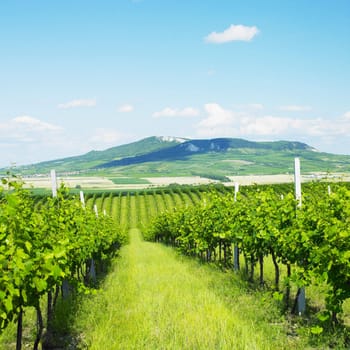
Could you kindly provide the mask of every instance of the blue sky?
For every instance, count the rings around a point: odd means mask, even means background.
[[[253,140],[295,140],[305,142],[322,151],[335,153],[350,154],[350,29],[350,0],[155,0],[62,0],[58,1],[32,0],[0,0],[0,166],[7,166],[14,162],[19,165],[85,153],[93,149],[104,149],[154,135],[174,136],[195,138],[238,137]]]

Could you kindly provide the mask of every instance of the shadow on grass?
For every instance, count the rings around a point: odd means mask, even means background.
[[[54,310],[54,314],[52,322],[52,328],[50,331],[46,331],[43,337],[43,342],[42,350],[83,350],[88,349],[88,347],[82,336],[75,328],[75,321],[79,314],[80,308],[85,299],[93,296],[100,288],[111,269],[113,261],[117,258],[117,256],[111,260],[105,261],[103,267],[98,270],[96,282],[89,285],[85,292],[78,292],[74,290],[71,290],[68,296],[64,298],[60,295]]]
[[[276,292],[274,288],[274,282],[267,277],[263,285],[257,280],[249,281],[249,275],[244,268],[238,271],[234,272],[232,266],[228,267],[218,262],[207,262],[197,257],[185,255],[178,251],[179,259],[196,261],[199,268],[204,266],[222,277],[212,277],[208,286],[222,301],[226,305],[231,309],[235,308],[234,304],[239,305],[239,312],[243,315],[254,318],[256,322],[266,322],[274,327],[280,327],[285,336],[298,341],[307,348],[316,349],[350,349],[350,327],[342,322],[341,315],[338,323],[333,323],[330,318],[322,317],[323,314],[320,308],[313,305],[307,302],[307,306],[306,313],[302,316],[292,315],[290,309],[286,310],[286,304],[283,291]],[[297,288],[294,286],[291,290],[289,305],[293,305]]]
[[[325,312],[320,312],[317,308],[309,306],[305,315],[301,317],[293,316],[292,321],[296,326],[296,330],[299,336],[306,338],[310,347],[319,349],[350,349],[350,327],[344,323],[340,318],[338,323],[331,322],[331,317],[324,318]]]

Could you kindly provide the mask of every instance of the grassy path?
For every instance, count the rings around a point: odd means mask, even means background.
[[[90,349],[243,349],[294,349],[298,346],[284,334],[283,324],[278,324],[268,319],[276,316],[271,314],[271,310],[266,314],[263,309],[263,302],[241,290],[238,280],[234,283],[232,275],[224,273],[177,255],[172,249],[156,244],[142,241],[139,229],[131,229],[130,234],[130,244],[124,247],[113,270],[108,276],[104,284],[102,292],[82,303],[81,316],[76,326]]]

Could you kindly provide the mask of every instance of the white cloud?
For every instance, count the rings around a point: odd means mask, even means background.
[[[224,109],[218,104],[215,103],[205,104],[204,108],[208,115],[206,118],[201,121],[198,125],[199,128],[215,128],[233,124],[234,119],[234,115],[233,112]]]
[[[233,41],[250,41],[260,32],[256,26],[251,27],[242,25],[232,25],[222,32],[213,32],[206,36],[205,40],[209,43],[213,43],[218,44],[225,43]]]
[[[0,131],[2,134],[1,143],[5,142],[12,143],[23,143],[32,142],[46,138],[53,134],[56,134],[63,130],[63,128],[59,126],[45,122],[33,117],[24,115],[16,117],[4,123],[0,123]]]
[[[4,122],[0,123],[0,132],[1,136],[0,143],[0,166],[7,166],[13,162],[20,164],[27,164],[50,159],[48,155],[51,152],[58,154],[67,145],[71,145],[71,140],[67,140],[64,136],[64,129],[60,126],[42,121],[38,119],[27,115],[23,115],[11,119]]]
[[[279,110],[283,111],[298,112],[303,112],[310,111],[313,109],[309,106],[295,105],[287,105],[285,106],[281,106],[280,105]]]
[[[96,99],[77,99],[65,103],[59,104],[57,107],[60,109],[67,109],[81,107],[95,107],[96,105]]]
[[[315,118],[306,119],[285,117],[267,115],[263,116],[257,116],[256,114],[247,112],[240,113],[225,109],[218,104],[214,103],[204,105],[207,116],[196,125],[196,133],[202,137],[225,136],[249,138],[254,139],[264,138],[295,139],[314,137],[322,138],[326,137],[347,136],[350,132],[350,119],[345,118],[344,116],[350,117],[350,113],[334,120],[329,119]]]
[[[349,120],[350,120],[350,111],[347,112],[343,115],[342,119]]]
[[[154,113],[153,112],[153,116],[154,118],[165,117],[173,117],[177,116],[178,112],[178,110],[168,107],[167,107],[162,110]]]
[[[199,111],[196,109],[191,107],[187,107],[179,111],[179,116],[197,116],[199,115]]]
[[[13,163],[20,165],[31,164],[43,161],[57,159],[85,153],[94,149],[103,149],[114,146],[129,141],[132,137],[111,128],[101,128],[91,131],[84,129],[75,130],[73,126],[66,130],[60,126],[27,115],[23,115],[4,121],[0,121],[0,167],[6,167]]]
[[[240,132],[244,135],[256,135],[261,136],[276,135],[284,133],[290,126],[290,119],[286,119],[270,116],[263,116],[265,117],[248,119],[242,122],[240,126]]]
[[[47,123],[35,118],[28,116],[20,116],[12,119],[12,124],[20,128],[26,128],[27,130],[44,131],[57,131],[62,130],[62,127],[53,124]],[[8,124],[11,125],[11,122]]]
[[[121,105],[118,109],[118,112],[124,113],[128,113],[133,111],[134,110],[134,106],[130,104],[123,104],[125,105]]]
[[[192,107],[188,107],[181,109],[176,109],[168,107],[166,107],[160,111],[156,112],[151,115],[155,118],[168,117],[194,117],[199,115],[199,111],[196,109]]]

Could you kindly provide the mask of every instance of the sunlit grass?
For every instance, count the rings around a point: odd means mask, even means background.
[[[170,248],[142,241],[137,230],[131,230],[131,244],[123,248],[114,270],[106,279],[103,290],[96,296],[85,301],[77,318],[76,327],[81,334],[89,349],[292,349],[304,348],[296,338],[286,336],[286,325],[276,306],[272,303],[270,298],[264,298],[264,293],[248,294],[245,283],[231,273],[224,273],[213,266],[203,265],[195,261],[179,256]]]

